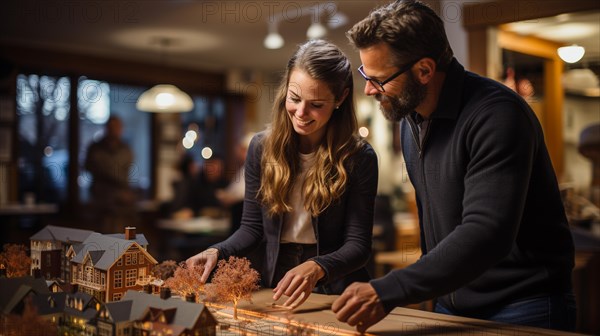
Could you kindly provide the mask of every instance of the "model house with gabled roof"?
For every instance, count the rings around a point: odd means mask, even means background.
[[[13,313],[21,313],[23,308],[23,302],[24,298],[32,294],[37,295],[47,295],[51,293],[44,279],[27,276],[28,277],[8,278],[0,277],[0,313],[5,315]]]
[[[150,275],[152,269],[158,262],[146,251],[147,243],[144,237],[143,246],[136,239],[135,228],[128,228],[123,240],[112,235],[104,235],[97,233],[90,234],[81,244],[74,245],[66,252],[71,264],[71,283],[76,284],[81,292],[88,293],[102,302],[119,301],[127,290],[139,290],[143,287],[137,281]]]
[[[70,331],[70,334],[85,335],[96,335],[97,333],[95,324],[93,323],[101,310],[102,310],[103,304],[97,299],[87,293],[77,292],[72,293],[65,293],[64,312],[64,319],[61,325]]]
[[[167,335],[180,336],[206,335],[210,336],[216,334],[217,321],[203,304],[198,304],[165,295],[158,296],[130,290],[125,295],[120,302],[111,302],[104,305],[96,321],[98,336],[127,335]]]
[[[34,235],[30,237],[31,257],[32,261],[31,266],[32,271],[36,269],[41,269],[41,275],[47,279],[61,279],[67,283],[70,283],[70,264],[66,257],[66,253],[73,244],[78,244],[84,241],[94,231],[48,225]]]
[[[65,304],[65,299],[66,293],[62,292],[52,293],[48,288],[45,279],[26,276],[28,277],[5,278],[0,277],[0,335],[10,322],[14,315],[22,316],[28,299],[35,308],[39,316],[53,323],[62,324]]]
[[[41,270],[41,275],[47,279],[59,279],[68,284],[71,280],[70,260],[66,256],[68,251],[72,246],[80,244],[88,238],[94,231],[49,225],[30,237],[31,257],[32,260],[31,267],[32,272],[37,269]],[[133,227],[126,227],[124,233],[107,234],[106,236],[122,239],[128,239],[133,236],[135,241],[147,251],[148,242],[144,235],[135,233],[136,229]]]

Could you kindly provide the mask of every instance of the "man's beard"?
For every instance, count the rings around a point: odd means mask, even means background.
[[[417,106],[424,100],[426,93],[426,86],[418,82],[410,70],[408,74],[404,89],[402,91],[399,96],[387,96],[380,93],[374,97],[380,102],[380,108],[385,118],[394,122],[399,122],[410,113],[414,111]],[[386,106],[383,105],[387,102]]]

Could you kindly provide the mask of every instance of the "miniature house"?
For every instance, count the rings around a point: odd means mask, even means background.
[[[80,292],[73,293],[69,293],[65,295],[64,314],[62,326],[67,329],[73,334],[84,335],[96,335],[97,333],[95,325],[90,321],[94,321],[101,310],[103,306],[98,300],[89,294]]]
[[[217,321],[203,304],[198,304],[184,301],[179,298],[174,298],[167,295],[158,296],[129,290],[121,301],[106,303],[98,315],[96,323],[99,336],[120,335],[175,335],[215,335]]]
[[[104,235],[97,233],[92,233],[80,244],[74,245],[66,252],[71,264],[71,282],[78,285],[80,291],[90,294],[102,302],[119,301],[128,289],[139,290],[143,287],[137,281],[146,278],[150,273],[153,267],[158,262],[146,251],[147,243],[144,238],[141,245],[136,239],[135,228],[128,228],[123,239],[110,235]]]
[[[26,302],[29,299],[36,309],[38,315],[47,320],[53,323],[60,324],[63,320],[63,313],[66,293],[63,292],[51,293],[44,279],[27,276],[28,277],[6,278],[0,278],[0,334],[2,334],[2,329],[7,326],[13,315],[22,315],[25,308]]]
[[[77,229],[49,225],[30,237],[31,253],[31,269],[41,269],[41,275],[48,279],[61,279],[67,283],[70,281],[69,262],[65,256],[69,248],[74,244],[78,244],[84,241],[93,231]]]
[[[74,245],[80,244],[86,240],[94,231],[48,225],[34,235],[30,237],[31,253],[31,270],[40,269],[41,275],[47,279],[59,279],[67,283],[71,283],[70,261],[66,256],[69,249]],[[147,250],[148,242],[143,234],[135,234],[135,227],[126,227],[124,233],[109,234],[105,236],[130,240],[131,236],[144,250]]]

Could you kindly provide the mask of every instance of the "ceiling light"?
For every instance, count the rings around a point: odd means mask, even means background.
[[[169,113],[188,112],[192,110],[194,106],[193,101],[190,96],[175,86],[170,84],[159,84],[141,94],[137,101],[136,106],[137,109],[144,112]],[[161,52],[161,58],[164,66],[166,55],[166,49],[173,45],[174,39],[170,37],[163,37],[159,36],[152,39],[150,43],[157,44]]]
[[[327,34],[327,28],[320,22],[322,18],[330,29],[336,29],[348,23],[348,17],[344,14],[337,11],[337,7],[334,2],[327,2],[325,3],[319,3],[304,7],[298,9],[299,16],[312,15],[312,23],[307,30],[306,35],[309,40],[324,38]],[[285,10],[284,12],[272,13],[268,18],[268,34],[264,40],[264,47],[270,49],[278,49],[284,46],[284,38],[279,34],[277,29],[279,24],[283,22],[290,21]]]
[[[313,22],[309,27],[307,31],[307,38],[310,40],[324,38],[327,33],[327,31],[325,27],[319,22]]]
[[[167,84],[159,84],[141,94],[136,104],[136,108],[141,111],[150,112],[188,112],[193,109],[194,104],[190,96],[173,85]]]
[[[585,51],[584,47],[575,45],[571,45],[571,46],[560,47],[557,51],[560,58],[564,61],[568,63],[575,63],[582,59],[585,53]]]
[[[278,49],[282,47],[283,47],[284,43],[283,37],[275,31],[269,33],[266,37],[264,41],[264,44],[265,48],[270,49]]]

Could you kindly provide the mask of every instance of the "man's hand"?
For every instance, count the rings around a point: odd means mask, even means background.
[[[206,250],[191,257],[186,260],[186,266],[191,269],[193,267],[197,265],[204,265],[204,271],[200,281],[205,284],[211,272],[217,264],[219,251],[214,248],[210,248]]]
[[[362,283],[356,282],[347,287],[339,298],[335,300],[332,306],[332,310],[336,315],[336,317],[339,321],[348,323],[351,326],[356,326],[358,332],[363,333],[371,326],[383,319],[387,314],[374,288],[368,283]]]
[[[309,296],[319,279],[326,275],[324,271],[315,261],[307,261],[295,267],[286,273],[273,290],[274,293],[273,300],[278,300],[283,295],[289,296],[289,299],[282,305],[295,308],[302,304]]]

